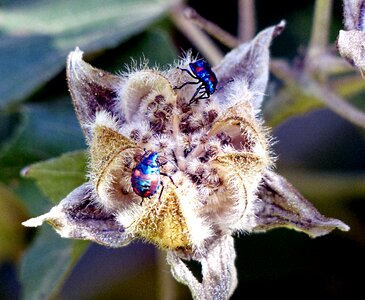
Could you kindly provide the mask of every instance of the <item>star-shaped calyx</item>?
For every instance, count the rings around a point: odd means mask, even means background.
[[[242,232],[261,232],[277,227],[289,227],[305,232],[314,237],[326,234],[336,227],[342,230],[348,230],[348,226],[338,220],[324,217],[283,178],[273,171],[273,156],[270,150],[270,137],[258,115],[268,80],[269,46],[273,37],[280,33],[285,24],[281,23],[261,32],[252,41],[241,45],[227,54],[220,64],[212,69],[218,80],[215,92],[206,99],[191,100],[198,86],[193,83],[177,89],[186,82],[192,81],[191,74],[180,69],[187,69],[193,60],[189,54],[176,65],[164,71],[142,67],[121,75],[114,75],[92,67],[82,60],[82,52],[78,49],[70,53],[67,64],[67,78],[76,112],[89,147],[89,165],[88,182],[77,188],[48,213],[23,223],[27,226],[39,226],[45,221],[50,222],[61,236],[69,238],[87,239],[112,247],[124,246],[134,239],[140,238],[167,251],[167,259],[175,278],[189,286],[195,299],[227,299],[234,292],[237,282],[234,261],[236,257],[232,234]],[[191,259],[201,262],[202,270],[202,282],[197,280],[183,261]],[[132,188],[132,178],[145,184],[151,179],[146,188],[156,188],[150,196],[141,199],[142,186]],[[149,160],[144,160],[151,152],[158,163],[152,170],[144,168]],[[156,167],[159,173],[167,176],[155,177]]]

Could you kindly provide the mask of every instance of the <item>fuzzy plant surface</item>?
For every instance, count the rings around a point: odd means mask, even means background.
[[[341,30],[338,37],[337,45],[340,55],[346,59],[352,64],[357,67],[363,76],[365,76],[365,61],[363,51],[364,46],[365,28],[365,1],[361,0],[343,0],[344,14],[344,20],[345,30]]]
[[[259,33],[252,41],[242,44],[227,54],[221,62],[212,68],[218,80],[216,91],[207,99],[201,99],[189,103],[199,85],[188,84],[180,89],[176,89],[193,78],[181,69],[189,69],[189,64],[197,59],[188,54],[176,64],[162,71],[141,66],[134,67],[127,73],[116,75],[95,68],[82,60],[82,51],[78,49],[70,53],[67,63],[67,79],[77,115],[89,147],[88,181],[77,188],[47,213],[24,222],[25,226],[36,227],[45,222],[49,222],[62,237],[89,240],[110,247],[123,247],[135,239],[141,239],[167,251],[167,259],[174,277],[189,287],[194,299],[229,299],[238,284],[236,275],[235,260],[236,255],[233,234],[264,232],[276,227],[286,227],[307,233],[311,237],[323,236],[336,228],[346,231],[350,228],[341,221],[321,215],[291,184],[273,171],[275,157],[270,148],[272,140],[260,117],[261,106],[268,79],[269,49],[272,39],[282,31],[284,26],[283,22]],[[156,153],[160,173],[170,176],[161,176],[158,191],[149,197],[142,198],[132,187],[132,173],[149,153]],[[190,260],[195,260],[201,264],[202,280],[197,279],[185,263]]]

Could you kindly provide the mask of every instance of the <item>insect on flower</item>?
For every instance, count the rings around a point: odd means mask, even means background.
[[[192,60],[189,55],[184,61],[192,70],[180,69],[190,74],[175,91],[172,87],[182,73],[174,68],[163,72],[153,69],[134,70],[126,76],[114,75],[95,68],[82,60],[82,51],[78,49],[70,53],[67,65],[68,82],[78,118],[88,143],[90,160],[88,174],[89,180],[72,191],[56,206],[47,213],[24,222],[24,226],[37,227],[47,220],[62,237],[91,240],[109,247],[122,247],[139,238],[154,244],[167,252],[167,261],[175,278],[189,287],[194,299],[208,299],[227,300],[237,287],[236,254],[232,235],[243,232],[252,233],[263,232],[279,227],[289,227],[306,233],[312,237],[324,235],[336,228],[346,231],[350,228],[339,220],[323,216],[285,179],[272,171],[273,161],[270,149],[271,139],[258,116],[265,92],[269,73],[269,47],[273,38],[283,30],[286,23],[282,22],[259,33],[255,39],[231,51],[215,68],[216,76],[204,60]],[[210,105],[198,105],[192,109],[185,109],[188,104],[208,97],[214,92]],[[187,260],[197,261],[202,269],[198,277],[190,271]],[[234,82],[218,92],[217,76],[221,83]],[[189,83],[195,92],[191,93],[189,88],[181,89]],[[174,186],[165,180],[161,175],[169,177]],[[141,208],[135,201],[142,196]],[[171,173],[178,184],[178,190],[171,177]],[[185,103],[178,99],[188,99]],[[145,147],[152,150],[141,151]],[[144,198],[152,198],[144,203]],[[129,194],[131,186],[134,192]]]
[[[189,105],[200,99],[204,99],[208,98],[216,91],[216,87],[218,82],[217,78],[215,74],[212,70],[210,65],[203,59],[201,59],[194,62],[189,63],[189,65],[191,72],[187,69],[177,67],[179,69],[186,72],[193,78],[199,81],[192,81],[186,82],[180,86],[174,89],[180,89],[186,85],[191,84],[199,84],[199,85],[189,102]]]
[[[158,153],[152,152],[149,154],[145,153],[138,165],[133,169],[131,179],[132,187],[134,192],[138,195],[142,197],[141,205],[143,202],[144,198],[149,198],[155,194],[158,190],[161,184],[162,188],[159,197],[160,200],[164,188],[163,183],[161,179],[161,175],[169,177],[173,184],[175,185],[171,176],[165,173],[160,172],[160,167],[162,164],[157,161],[158,157]]]

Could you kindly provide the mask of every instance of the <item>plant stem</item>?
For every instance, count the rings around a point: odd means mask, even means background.
[[[245,42],[251,40],[254,36],[256,30],[255,11],[255,4],[254,0],[238,0],[238,11],[239,15],[238,22],[238,38],[240,42]]]
[[[305,85],[308,89],[311,92],[330,108],[332,110],[347,120],[354,124],[363,128],[365,128],[365,114],[359,110],[331,91],[332,90],[323,84],[321,85],[314,80],[308,79]]]
[[[177,299],[177,283],[172,276],[170,271],[170,267],[166,261],[166,252],[156,248],[157,275],[157,290],[158,292],[157,299],[162,300],[168,300]]]
[[[224,45],[225,45],[230,48],[235,48],[238,44],[238,40],[232,35],[224,30],[214,23],[206,19],[197,13],[197,11],[190,7],[186,7],[184,10],[184,14],[187,19],[191,20],[202,29],[204,30],[210,35],[219,41]]]
[[[319,83],[313,79],[311,75],[304,73],[299,76],[294,73],[286,61],[276,60],[271,60],[270,69],[272,73],[288,85],[293,84],[305,92],[312,93],[315,98],[324,103],[327,107],[355,125],[365,128],[365,114],[347,102],[341,97],[336,94],[324,83]]]
[[[320,54],[324,53],[327,47],[331,17],[332,5],[332,0],[316,0],[315,5],[314,17],[312,27],[310,40],[306,59],[309,64],[320,56]]]
[[[198,28],[183,16],[183,12],[186,7],[182,5],[177,5],[170,10],[170,15],[177,28],[179,29],[202,54],[205,57],[210,61],[212,65],[218,64],[223,58],[223,54],[211,40],[211,39]]]

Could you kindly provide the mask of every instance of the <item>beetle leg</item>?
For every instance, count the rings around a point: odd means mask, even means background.
[[[230,83],[234,81],[235,80],[231,79],[221,84],[220,87],[217,88],[216,91],[220,91],[222,88],[223,90],[224,84]]]
[[[186,85],[191,84],[197,84],[201,82],[199,81],[195,82],[186,82],[180,86],[178,87],[176,86],[172,89],[180,89]]]
[[[200,96],[195,99],[195,100],[204,99],[208,99],[210,96],[211,95],[206,92],[200,95]]]
[[[161,163],[157,163],[159,164],[159,168],[160,167],[168,163],[170,161],[167,160]]]
[[[169,178],[174,185],[176,187],[177,187],[173,180],[171,175],[164,173],[160,172],[160,176],[161,175],[168,177],[169,177]],[[163,184],[162,180],[161,183]]]
[[[161,185],[162,185],[160,194],[158,200],[160,201],[162,195],[163,189],[164,191],[164,186],[163,181],[161,181]]]
[[[190,105],[199,99],[202,99],[200,98],[201,97],[195,98],[199,92],[203,92],[201,90],[205,87],[202,85],[200,85],[195,92],[192,98],[190,99],[189,104]],[[203,94],[207,92],[206,91],[204,88]]]
[[[199,79],[197,76],[192,73],[187,69],[182,68],[178,67],[176,68],[179,69],[179,70],[187,72],[189,75],[195,79]]]

